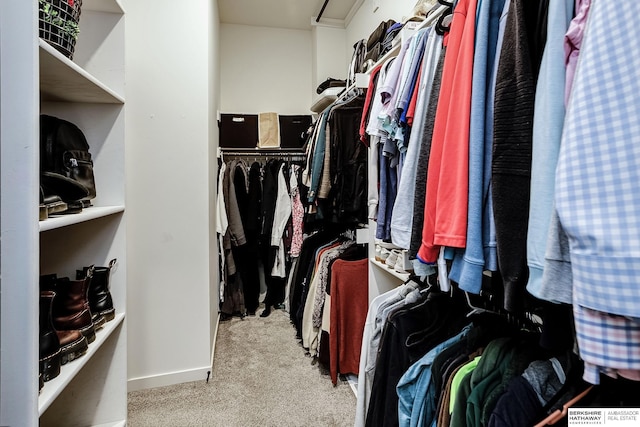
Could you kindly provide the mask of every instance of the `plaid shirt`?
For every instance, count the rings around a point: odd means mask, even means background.
[[[576,327],[576,334],[581,358],[584,362],[584,370],[583,377],[585,381],[598,385],[600,372],[615,378],[620,376],[636,381],[640,380],[640,319],[620,316],[591,310],[574,304],[574,315]]]
[[[568,107],[556,178],[556,203],[559,216],[569,238],[573,276],[573,301],[578,344],[585,366],[584,379],[597,385],[600,373],[636,378],[640,372],[640,97],[640,47],[637,42],[637,31],[640,2],[613,2],[600,0],[593,2],[576,75]]]
[[[582,306],[607,313],[640,318],[640,96],[640,46],[637,42],[637,31],[640,1],[620,2],[596,1],[592,6],[588,26],[568,107],[556,178],[556,201],[558,213],[569,238],[574,282],[574,302]]]

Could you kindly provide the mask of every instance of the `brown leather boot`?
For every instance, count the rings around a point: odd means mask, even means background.
[[[64,331],[56,331],[60,343],[61,355],[61,364],[63,365],[76,359],[84,355],[88,349],[88,342],[85,336],[78,330],[68,330]]]
[[[58,376],[60,372],[61,362],[61,357],[60,344],[52,323],[52,304],[54,299],[55,293],[50,291],[40,293],[39,308],[39,371],[43,382],[48,381]]]
[[[88,288],[94,270],[91,267],[84,278],[80,280],[71,280],[67,277],[55,278],[55,275],[41,276],[41,287],[52,287],[56,294],[53,307],[53,322],[54,328],[58,331],[68,331],[79,330],[89,343],[95,341],[95,330],[90,311],[88,300]]]

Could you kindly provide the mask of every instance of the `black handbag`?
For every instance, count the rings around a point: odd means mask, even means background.
[[[92,205],[90,200],[96,197],[96,189],[93,168],[93,163],[86,137],[76,125],[68,121],[53,116],[41,115],[40,120],[40,161],[41,185],[47,195],[57,195],[66,202],[76,202],[81,201],[84,207]]]
[[[365,61],[370,60],[374,62],[378,61],[383,54],[383,46],[382,45],[388,30],[392,26],[397,22],[391,19],[386,21],[382,21],[376,28],[369,36],[367,40],[367,45]]]

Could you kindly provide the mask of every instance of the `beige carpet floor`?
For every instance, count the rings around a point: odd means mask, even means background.
[[[223,426],[227,427],[316,426],[353,426],[356,400],[350,385],[342,379],[334,388],[328,375],[312,362],[295,338],[295,330],[289,321],[288,313],[277,309],[268,318],[248,317],[243,320],[236,318],[220,323],[212,376],[208,383],[201,381],[128,393],[128,426]]]

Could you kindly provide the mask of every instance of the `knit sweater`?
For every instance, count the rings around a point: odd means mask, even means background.
[[[513,0],[506,23],[505,33],[498,70],[495,98],[494,129],[494,140],[492,164],[492,191],[498,250],[499,267],[504,280],[505,308],[510,311],[517,311],[522,309],[525,288],[528,277],[528,271],[526,263],[526,237],[528,222],[531,168],[532,132],[535,83],[534,69],[538,69],[540,58],[535,57],[530,50],[529,31],[536,26],[537,15],[525,9],[526,2],[522,0]]]

